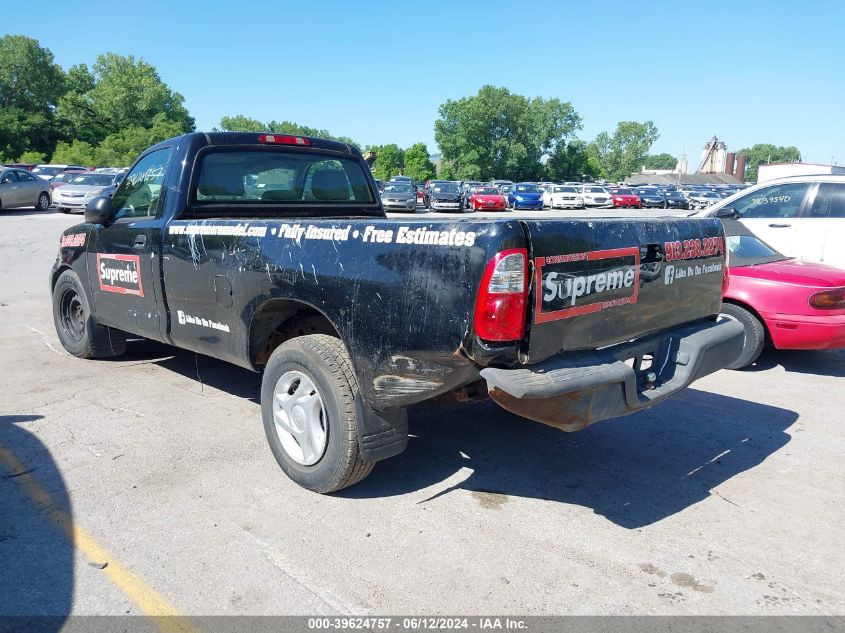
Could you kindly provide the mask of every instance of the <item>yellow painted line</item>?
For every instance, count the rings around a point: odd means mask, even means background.
[[[99,545],[93,537],[74,523],[71,516],[57,506],[49,492],[28,472],[26,467],[11,450],[0,443],[0,460],[31,500],[45,511],[49,517],[73,544],[79,550],[92,562],[98,564],[109,563],[102,571],[138,608],[144,614],[154,619],[156,626],[164,633],[194,633],[198,631],[189,620],[180,615],[176,608],[136,574],[118,562],[115,556]]]

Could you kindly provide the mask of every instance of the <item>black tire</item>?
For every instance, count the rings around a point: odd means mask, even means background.
[[[726,367],[729,369],[739,369],[753,364],[761,354],[765,343],[765,328],[762,322],[750,311],[737,305],[729,303],[722,303],[721,313],[740,322],[744,328],[745,335],[742,353],[737,360]]]
[[[50,195],[46,192],[40,192],[36,205],[36,210],[41,211],[47,211],[50,206]]]
[[[78,277],[72,270],[66,270],[59,277],[54,287],[52,296],[54,323],[59,340],[66,351],[76,357],[85,359],[121,356],[126,350],[126,337],[123,331],[97,324],[92,315],[89,302]]]
[[[58,211],[61,213],[68,214],[70,211],[70,209],[66,207],[58,207]]]
[[[360,482],[372,471],[374,463],[361,460],[358,443],[358,430],[355,400],[360,397],[356,378],[342,340],[321,333],[294,338],[280,345],[269,358],[262,379],[261,401],[263,422],[266,436],[273,454],[283,471],[295,482],[306,489],[319,493],[330,493]],[[316,463],[309,466],[298,463],[286,451],[275,427],[273,405],[275,387],[284,374],[291,371],[301,372],[313,382],[322,400],[327,426],[327,442],[324,453]]]

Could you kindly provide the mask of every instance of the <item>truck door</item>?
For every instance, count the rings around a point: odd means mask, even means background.
[[[95,314],[100,323],[155,340],[163,340],[164,309],[160,279],[161,238],[163,222],[159,212],[162,200],[162,187],[171,152],[171,148],[162,148],[143,156],[130,171],[114,194],[112,220],[106,225],[101,225],[92,232],[88,256],[89,283],[92,290]]]

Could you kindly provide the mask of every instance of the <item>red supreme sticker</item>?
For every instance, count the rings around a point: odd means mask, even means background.
[[[540,323],[573,317],[637,302],[640,273],[640,253],[638,247],[620,248],[535,258],[536,282],[536,297],[535,322]]]
[[[97,253],[97,265],[100,289],[103,291],[140,296],[144,297],[140,268],[140,260],[138,255],[110,254],[101,254]]]

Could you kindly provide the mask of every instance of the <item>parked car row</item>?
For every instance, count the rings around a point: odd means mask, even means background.
[[[56,206],[60,212],[66,213],[72,210],[83,210],[88,201],[99,195],[113,191],[129,168],[107,167],[92,169],[75,165],[35,165],[14,163],[0,167],[0,209],[31,207],[41,210],[46,210],[52,205]]]

